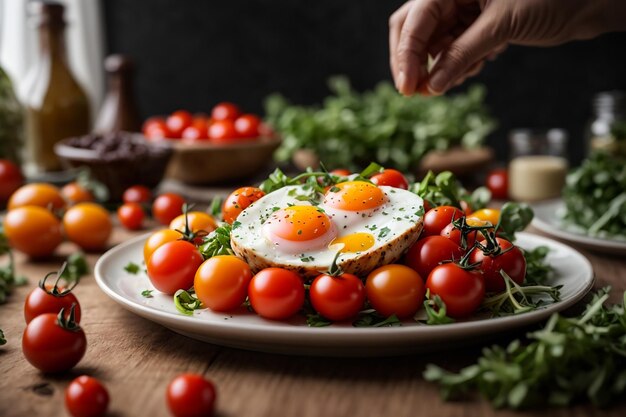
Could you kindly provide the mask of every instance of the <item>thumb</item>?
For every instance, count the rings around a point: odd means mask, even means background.
[[[505,43],[506,37],[504,32],[501,28],[500,19],[488,8],[480,14],[473,24],[446,49],[441,54],[437,62],[429,74],[428,89],[435,94],[441,94],[453,85],[454,81],[465,74],[470,67],[483,59],[491,52]]]

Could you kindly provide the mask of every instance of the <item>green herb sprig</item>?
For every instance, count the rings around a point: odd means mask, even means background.
[[[200,252],[206,260],[207,259],[219,255],[233,255],[234,253],[231,247],[230,240],[232,231],[234,226],[225,223],[213,231],[205,237],[202,244],[199,248]]]
[[[204,308],[203,304],[197,297],[193,288],[187,291],[181,289],[176,292],[173,297],[175,306],[179,312],[189,316],[193,315],[193,310]]]

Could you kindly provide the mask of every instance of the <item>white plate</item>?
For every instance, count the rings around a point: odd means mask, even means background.
[[[581,246],[603,252],[618,254],[626,254],[626,240],[606,239],[586,235],[581,231],[576,230],[563,224],[560,215],[565,209],[564,202],[560,199],[533,204],[532,207],[535,213],[532,225],[544,232],[553,236]]]
[[[348,324],[317,328],[308,328],[303,319],[297,318],[289,322],[278,322],[265,320],[243,309],[230,314],[216,313],[206,310],[196,310],[191,317],[177,312],[171,297],[154,291],[152,299],[141,296],[142,290],[154,289],[144,272],[134,275],[127,273],[123,267],[130,262],[141,262],[143,243],[147,236],[141,236],[120,245],[110,250],[101,257],[95,267],[96,282],[106,294],[125,308],[143,317],[163,325],[178,333],[200,340],[220,345],[251,350],[301,355],[338,356],[381,356],[433,350],[453,344],[470,343],[486,336],[545,320],[553,313],[570,307],[582,298],[592,287],[594,279],[591,265],[584,256],[568,246],[543,237],[519,232],[518,244],[525,248],[532,248],[541,245],[550,246],[549,261],[556,269],[553,285],[562,284],[561,301],[521,315],[475,320],[436,326],[425,325],[412,321],[406,321],[403,326],[382,328],[354,328]]]

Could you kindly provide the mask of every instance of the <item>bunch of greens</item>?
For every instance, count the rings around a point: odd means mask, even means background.
[[[566,210],[563,216],[565,224],[570,225],[592,236],[626,239],[626,159],[614,157],[607,154],[598,152],[592,155],[568,175],[563,192],[563,198]]]
[[[529,343],[525,344],[516,339],[505,348],[498,346],[486,348],[476,364],[468,366],[457,373],[451,373],[431,364],[425,370],[423,378],[440,383],[444,399],[453,398],[468,392],[477,390],[486,397],[497,407],[521,408],[544,405],[563,406],[584,398],[601,407],[623,397],[626,392],[626,312],[623,304],[609,307],[603,305],[608,298],[608,287],[596,294],[582,315],[572,318],[563,317],[557,314],[553,315],[542,330],[528,334]]]
[[[345,77],[332,77],[328,82],[332,95],[328,97],[321,108],[292,105],[281,95],[273,95],[267,98],[265,105],[267,120],[282,136],[283,142],[276,154],[277,161],[288,161],[300,149],[310,150],[330,168],[347,168],[356,171],[374,160],[384,165],[402,170],[415,168],[425,154],[432,150],[446,150],[457,145],[469,148],[479,147],[496,125],[483,104],[485,92],[482,87],[472,86],[467,93],[451,97],[425,97],[418,95],[409,98],[401,96],[388,81],[381,83],[373,90],[361,94],[353,90]]]
[[[454,206],[463,209],[462,202],[469,204],[473,211],[486,207],[491,198],[491,192],[485,187],[479,187],[474,192],[470,193],[462,186],[452,172],[446,171],[440,173],[436,175],[430,170],[419,183],[417,182],[410,185],[409,190],[423,198],[432,207],[447,205]]]

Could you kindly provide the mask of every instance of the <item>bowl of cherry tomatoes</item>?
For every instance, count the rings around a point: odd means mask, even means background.
[[[265,167],[272,159],[273,153],[280,143],[280,139],[264,124],[258,115],[243,113],[236,104],[224,102],[213,107],[210,115],[200,114],[192,114],[185,110],[179,110],[166,117],[152,117],[143,124],[143,133],[147,140],[159,143],[169,143],[175,152],[167,168],[167,176],[188,184],[209,184],[222,183],[249,178]]]

